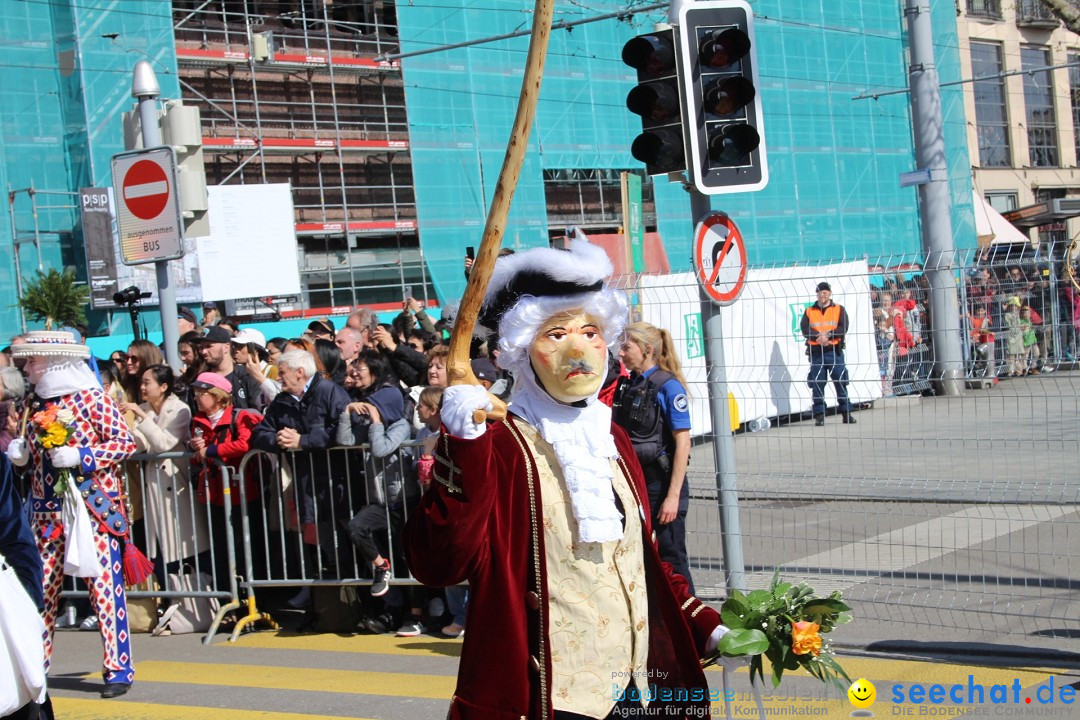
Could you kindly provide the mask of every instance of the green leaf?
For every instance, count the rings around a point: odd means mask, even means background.
[[[723,604],[721,610],[721,619],[726,626],[733,629],[746,627],[748,625],[747,620],[750,610],[745,597],[738,590],[733,590],[731,594]]]
[[[726,608],[721,608],[721,619],[724,625],[733,630],[737,629],[741,629],[745,627],[745,623],[743,617],[733,610]]]
[[[768,604],[773,598],[772,592],[765,590],[756,590],[749,593],[747,599],[750,606],[763,606]]]
[[[720,639],[716,650],[721,654],[727,656],[734,656],[757,655],[765,651],[769,646],[769,640],[762,631],[755,629],[732,629]]]
[[[841,665],[830,655],[823,654],[819,656],[819,661],[832,670],[838,675],[846,679],[849,686],[853,682]]]
[[[832,613],[850,612],[851,608],[841,601],[828,599],[819,599],[811,602],[804,606],[803,611],[808,614],[817,614],[824,615]]]
[[[775,592],[778,586],[780,568],[776,568],[772,577],[769,588],[769,592]]]
[[[852,621],[853,617],[852,613],[848,612],[839,613],[833,623],[838,626],[839,625],[846,624]]]
[[[789,592],[790,588],[792,587],[790,583],[780,583],[772,589],[774,596],[778,598],[782,597]]]
[[[764,682],[763,667],[763,660],[761,655],[756,655],[751,658],[750,665],[750,679],[752,684],[754,681],[755,674],[762,683]]]
[[[779,686],[781,682],[784,669],[783,664],[776,663],[772,663],[772,677],[771,679],[773,687]]]

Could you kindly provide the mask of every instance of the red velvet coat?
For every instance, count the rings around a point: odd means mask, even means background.
[[[511,415],[506,420],[489,426],[486,433],[473,441],[454,438],[443,430],[436,452],[435,481],[406,525],[406,550],[410,569],[421,582],[438,587],[470,581],[470,593],[466,633],[459,668],[458,683],[448,717],[466,720],[550,720],[553,716],[550,693],[551,660],[549,647],[548,600],[539,482],[534,460],[516,426],[525,422]],[[644,478],[629,440],[622,428],[612,426],[622,468],[645,515],[643,524],[646,580],[649,586],[650,643],[647,668],[652,672],[649,682],[660,687],[695,689],[702,699],[682,705],[695,707],[694,717],[709,713],[708,689],[699,661],[711,632],[721,623],[718,613],[687,593],[686,581],[660,560],[653,537]],[[627,679],[613,681],[625,688]],[[682,718],[684,712],[664,715]]]

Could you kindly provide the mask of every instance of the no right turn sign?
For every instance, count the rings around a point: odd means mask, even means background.
[[[745,243],[738,228],[728,216],[722,213],[715,212],[708,215],[696,228],[694,242],[694,259],[695,273],[703,291],[716,305],[723,306],[733,304],[744,288],[747,272],[747,257]]]

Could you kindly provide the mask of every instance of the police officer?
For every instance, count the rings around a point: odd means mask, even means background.
[[[813,400],[813,413],[816,427],[824,425],[825,405],[824,392],[827,381],[830,376],[836,389],[839,410],[845,424],[855,424],[847,389],[849,380],[844,358],[845,339],[848,328],[848,317],[844,307],[831,301],[831,286],[826,282],[820,282],[817,286],[817,302],[806,309],[801,321],[801,330],[806,340],[810,366],[808,381]]]
[[[645,476],[661,559],[671,564],[675,571],[685,578],[693,595],[695,589],[690,574],[685,539],[685,520],[689,503],[689,490],[685,479],[690,453],[690,429],[689,402],[678,359],[669,332],[647,323],[639,322],[628,325],[618,356],[631,373],[629,377],[620,378],[613,405],[613,420],[628,432]]]

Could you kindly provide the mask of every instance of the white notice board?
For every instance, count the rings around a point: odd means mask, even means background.
[[[208,195],[210,235],[198,238],[197,249],[203,299],[209,301],[262,297],[269,295],[298,295],[301,290],[291,188],[289,183],[276,184],[208,186]]]

